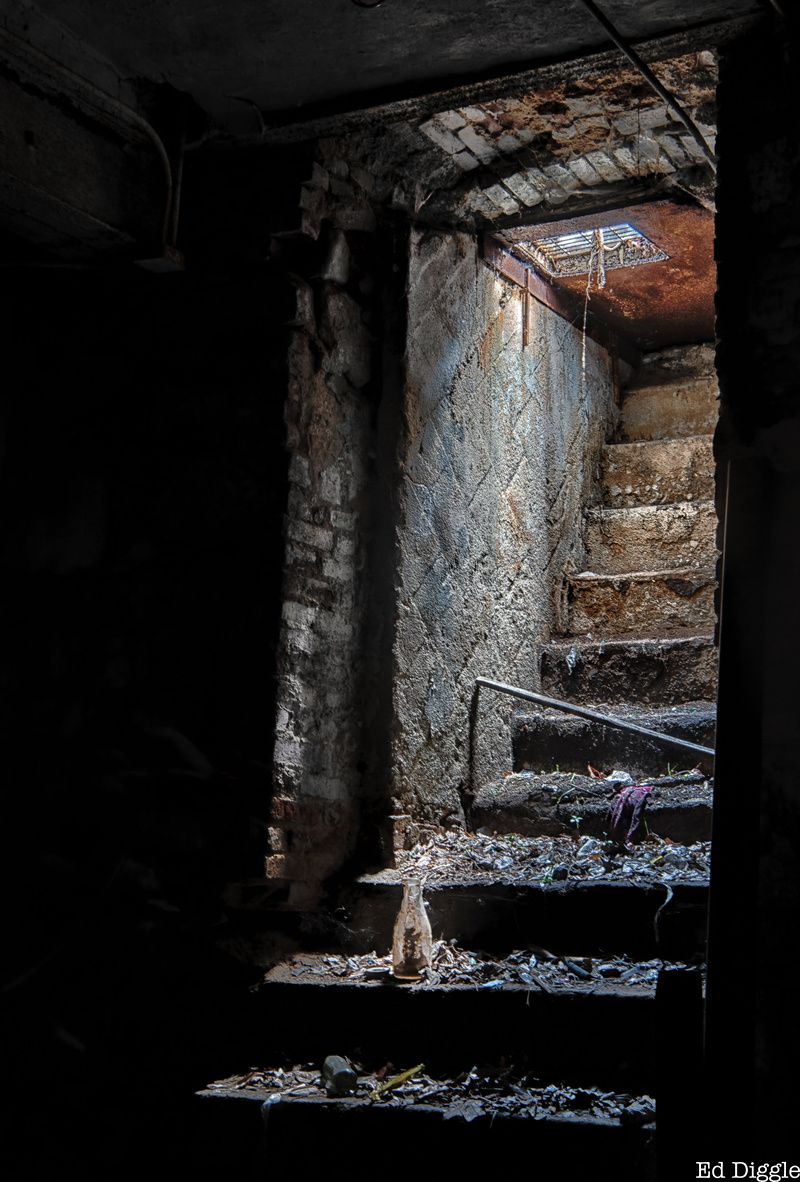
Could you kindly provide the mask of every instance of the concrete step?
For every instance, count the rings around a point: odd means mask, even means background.
[[[687,701],[716,699],[717,671],[717,651],[711,635],[652,639],[636,639],[603,641],[559,640],[543,647],[541,653],[541,689],[544,694],[576,703],[606,702],[675,705]]]
[[[678,569],[620,574],[598,574],[587,572],[570,577],[568,585],[568,626],[570,633],[578,636],[623,638],[650,635],[665,637],[713,631],[715,619],[714,606],[715,573],[712,567],[695,570]]]
[[[647,1044],[614,1053],[615,1030],[628,1022],[652,1036],[657,972],[653,960],[642,966],[643,984],[631,984],[604,978],[595,966],[618,966],[615,971],[636,975],[636,961],[608,957],[589,959],[575,948],[574,974],[561,961],[551,966],[530,950],[514,954],[513,960],[526,968],[534,956],[533,977],[523,982],[513,967],[487,961],[487,972],[477,971],[475,984],[397,982],[388,971],[360,981],[335,976],[327,962],[345,958],[304,954],[271,970],[257,992],[264,1020],[255,1025],[250,1056],[277,1061],[287,1056],[303,1062],[321,1062],[335,1041],[336,1053],[351,1056],[357,1047],[361,1062],[423,1063],[436,1074],[457,1073],[477,1062],[497,1062],[503,1055],[524,1058],[540,1076],[612,1088],[654,1088],[652,1054]],[[293,1027],[274,1020],[282,1013],[303,1013],[304,1020]],[[485,958],[477,949],[471,956],[477,962]],[[464,1043],[464,1031],[469,1031],[468,1050]]]
[[[670,380],[668,384],[647,386],[636,390],[629,389],[624,396],[621,409],[620,438],[622,442],[668,439],[713,433],[718,417],[718,386],[715,376],[692,376]]]
[[[638,1182],[655,1177],[655,1131],[652,1096],[610,1094],[593,1105],[590,1092],[551,1087],[548,1093],[540,1080],[538,1091],[529,1093],[509,1076],[508,1091],[489,1095],[479,1082],[466,1092],[459,1082],[443,1080],[438,1099],[415,1101],[411,1085],[379,1101],[370,1100],[366,1083],[356,1096],[333,1099],[324,1095],[281,1095],[272,1082],[284,1079],[268,1072],[250,1072],[215,1082],[198,1094],[207,1124],[229,1145],[234,1177],[309,1178],[320,1176],[331,1182],[356,1182],[377,1177],[386,1182],[404,1182],[420,1173],[420,1162],[444,1161],[448,1176],[494,1176],[501,1161],[558,1163],[558,1173],[570,1178],[613,1178],[619,1182]],[[474,1062],[465,1060],[463,1074],[482,1077]],[[620,1030],[619,1043],[637,1041]],[[472,1030],[468,1027],[460,1033],[468,1046]],[[405,1056],[395,1065],[398,1069],[412,1065]],[[427,1085],[417,1085],[431,1093],[430,1077],[424,1076]],[[454,1097],[447,1098],[448,1082]]]
[[[646,777],[670,774],[671,769],[701,766],[705,772],[713,772],[713,761],[689,752],[684,755],[637,735],[559,711],[519,711],[512,718],[513,771],[546,771],[551,768],[586,773],[588,763],[602,771],[625,770],[636,780]],[[647,710],[620,707],[598,706],[600,712],[624,718],[639,726],[713,748],[716,717],[716,707],[705,702]]]
[[[715,557],[716,513],[712,502],[704,501],[652,506],[594,509],[587,511],[585,536],[588,568],[594,572],[617,573],[652,571],[696,566],[713,562]]]
[[[483,786],[476,794],[470,810],[471,823],[482,832],[536,836],[579,832],[582,837],[607,838],[610,821],[609,809],[620,785],[580,774],[561,771],[556,773],[519,772]],[[680,864],[684,855],[678,852],[682,847],[710,840],[713,796],[712,782],[701,773],[690,772],[672,776],[647,778],[653,790],[647,799],[645,817],[648,832],[681,845],[669,849],[669,864]]]
[[[714,465],[711,435],[696,435],[681,438],[609,444],[604,448],[602,460],[603,501],[610,507],[619,508],[643,505],[672,504],[684,501],[711,501],[714,494]]]
[[[520,940],[530,940],[556,953],[590,955],[624,953],[636,960],[647,960],[659,955],[675,961],[688,961],[704,952],[707,877],[690,877],[679,869],[669,880],[674,900],[660,916],[657,941],[652,918],[665,896],[665,879],[651,865],[653,854],[641,845],[636,856],[642,867],[642,875],[615,876],[600,865],[600,877],[552,881],[553,862],[564,856],[558,848],[538,866],[530,867],[527,877],[500,872],[470,875],[455,872],[449,879],[426,882],[425,898],[434,937],[505,956],[520,945]],[[346,936],[348,952],[388,951],[402,896],[402,874],[391,869],[362,877],[340,897],[340,906],[348,915]],[[534,839],[516,838],[523,851]]]

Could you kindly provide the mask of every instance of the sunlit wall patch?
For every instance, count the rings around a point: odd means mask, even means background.
[[[617,225],[571,232],[532,241],[514,243],[514,250],[528,258],[553,277],[580,275],[667,260],[670,256],[628,222]]]

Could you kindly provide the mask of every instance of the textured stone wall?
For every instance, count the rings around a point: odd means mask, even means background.
[[[573,326],[532,300],[529,308],[528,345],[523,346],[523,300],[521,291],[495,274],[480,260],[475,239],[455,233],[412,237],[410,253],[405,428],[402,447],[394,685],[393,785],[396,809],[418,821],[463,824],[463,801],[471,786],[510,769],[510,700],[482,690],[475,731],[475,756],[471,773],[469,715],[475,676],[484,675],[531,688],[538,684],[537,647],[553,629],[565,568],[581,566],[581,506],[591,494],[601,447],[614,420],[612,365],[606,352]]]

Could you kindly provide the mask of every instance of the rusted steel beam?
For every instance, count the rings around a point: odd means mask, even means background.
[[[584,310],[579,300],[569,291],[542,276],[530,265],[510,253],[489,234],[483,238],[483,260],[506,279],[522,289],[526,296],[533,298],[559,316],[577,327],[582,326]],[[634,368],[638,368],[642,358],[635,346],[607,328],[591,311],[586,318],[586,331],[589,336],[614,356],[621,358]]]

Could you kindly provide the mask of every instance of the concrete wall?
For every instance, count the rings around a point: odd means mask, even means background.
[[[538,681],[537,646],[554,628],[565,568],[581,568],[581,505],[591,494],[601,449],[615,416],[610,355],[587,337],[584,353],[582,332],[531,300],[528,345],[523,347],[523,293],[494,273],[479,257],[476,240],[461,234],[413,235],[410,252],[405,427],[402,444],[394,683],[393,787],[395,808],[418,821],[463,823],[463,797],[470,789],[469,710],[475,676],[485,675],[535,689]],[[483,690],[477,719],[474,779],[478,784],[511,768],[509,722],[513,703]]]

